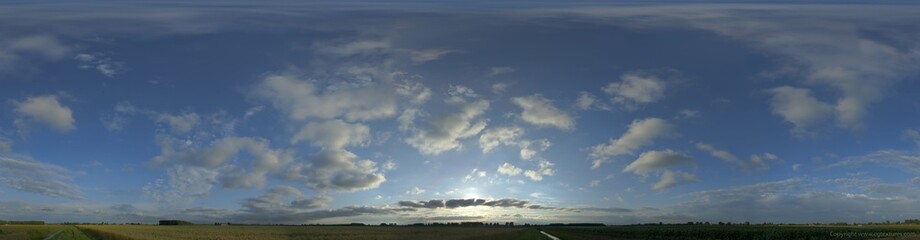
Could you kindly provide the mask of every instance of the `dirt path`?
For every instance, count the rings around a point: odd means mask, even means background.
[[[49,240],[53,239],[59,234],[65,230],[61,230],[59,231],[54,233],[50,235],[43,239],[44,240]]]
[[[560,240],[560,238],[554,236],[543,231],[541,231],[539,232],[550,238],[553,240]]]

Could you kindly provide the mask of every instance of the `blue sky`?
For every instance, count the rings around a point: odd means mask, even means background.
[[[259,5],[225,3],[207,4],[98,3],[79,6],[53,3],[5,4],[0,13],[0,217],[12,220],[146,222],[172,217],[200,222],[300,223],[478,221],[631,223],[704,221],[835,222],[891,221],[920,217],[920,113],[918,70],[920,59],[920,9],[913,5],[744,4],[415,4],[282,3]]]

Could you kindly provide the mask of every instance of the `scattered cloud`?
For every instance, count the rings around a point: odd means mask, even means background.
[[[51,60],[57,60],[65,57],[72,51],[71,47],[65,45],[59,41],[56,37],[48,35],[34,35],[32,36],[26,36],[15,38],[7,38],[0,42],[0,70],[11,70],[16,68],[23,60],[35,57]]]
[[[657,172],[671,167],[695,162],[695,160],[682,153],[668,149],[663,151],[649,151],[641,154],[638,158],[623,169],[623,172],[632,172],[639,175],[645,176],[652,172]]]
[[[478,100],[467,104],[459,103],[461,108],[459,112],[447,114],[428,119],[425,125],[420,128],[414,128],[412,135],[405,139],[406,143],[414,147],[424,154],[431,155],[436,155],[446,151],[460,149],[463,145],[457,140],[468,138],[479,134],[486,126],[486,121],[480,118],[490,106],[489,102],[485,100]]]
[[[626,73],[621,76],[619,82],[612,82],[601,89],[610,96],[613,103],[619,104],[629,109],[634,109],[642,105],[657,102],[664,98],[664,93],[668,84],[659,77],[651,74],[637,73]]]
[[[512,67],[506,66],[504,66],[500,67],[491,67],[487,75],[491,77],[504,74],[512,73],[516,71],[516,69]]]
[[[480,136],[479,140],[479,144],[481,148],[483,153],[487,153],[496,148],[502,145],[517,145],[519,137],[524,134],[524,129],[516,126],[511,126],[509,127],[501,127],[491,128],[484,131]]]
[[[156,121],[160,123],[164,123],[168,125],[174,134],[184,134],[189,132],[201,123],[201,117],[197,113],[191,112],[187,112],[176,115],[166,114],[165,113],[157,115]]]
[[[841,167],[853,167],[865,164],[879,165],[902,170],[914,173],[920,173],[920,156],[912,152],[908,152],[892,150],[880,150],[863,155],[843,158],[842,160],[827,166],[828,168]]]
[[[148,161],[148,165],[153,167],[181,165],[196,167],[219,171],[218,182],[225,188],[236,188],[264,186],[266,182],[266,175],[271,172],[279,172],[289,163],[293,161],[293,152],[288,150],[271,149],[267,140],[259,138],[237,137],[226,137],[213,141],[209,146],[203,147],[190,146],[184,141],[168,138],[160,139],[161,154]],[[238,155],[243,151],[252,159],[238,159]],[[249,168],[245,169],[240,164],[249,162]]]
[[[916,129],[908,129],[904,131],[903,136],[904,138],[914,142],[916,146],[917,149],[920,150],[920,132]]]
[[[123,71],[123,64],[119,62],[114,61],[103,54],[95,53],[97,54],[83,53],[75,55],[74,59],[81,62],[80,69],[94,69],[105,76],[110,78],[114,78],[115,76]]]
[[[46,95],[42,96],[30,97],[22,101],[13,101],[14,110],[19,116],[15,121],[15,125],[20,128],[20,131],[25,131],[31,123],[39,123],[49,125],[61,132],[68,132],[76,128],[73,114],[71,109],[61,104],[58,100],[58,96],[54,95]]]
[[[82,192],[80,187],[71,182],[77,173],[73,171],[57,165],[36,161],[25,157],[5,155],[0,155],[0,183],[10,188],[25,192],[43,195],[51,197],[78,199],[82,199]]]
[[[408,195],[418,195],[423,193],[427,191],[418,187],[413,187],[413,188],[406,191],[405,193]]]
[[[311,156],[304,160],[296,162],[288,167],[283,175],[286,180],[297,181],[301,182],[311,189],[319,191],[342,191],[349,192],[376,188],[386,180],[384,173],[380,172],[375,162],[368,160],[359,160],[355,154],[344,150],[336,150],[330,149]]]
[[[341,117],[349,121],[364,121],[391,117],[397,114],[397,99],[392,87],[388,88],[382,83],[369,83],[356,86],[342,85],[334,85],[325,89],[321,88],[313,81],[302,80],[292,75],[269,75],[259,82],[251,93],[258,98],[268,100],[276,108],[286,113],[291,120],[305,120],[310,118],[323,119],[330,119]]]
[[[509,163],[506,162],[504,163],[498,167],[497,172],[500,174],[511,176],[516,176],[522,173],[522,169],[514,166]]]
[[[660,190],[670,188],[683,183],[694,181],[699,181],[699,178],[695,175],[689,173],[679,172],[673,172],[669,170],[665,170],[661,176],[659,182],[655,183],[652,188],[656,190]]]
[[[575,126],[575,122],[573,118],[553,105],[553,101],[538,94],[529,96],[512,98],[512,102],[518,106],[523,110],[520,116],[521,120],[539,127],[554,127],[568,131],[573,130]]]
[[[365,145],[369,142],[370,136],[370,127],[359,123],[351,124],[338,119],[333,120],[329,120],[317,123],[313,122],[307,124],[297,133],[292,137],[291,141],[292,145],[302,141],[309,141],[312,146],[322,147],[328,149],[341,149],[347,146]]]
[[[788,122],[794,124],[793,134],[800,136],[808,134],[807,129],[813,125],[829,117],[833,112],[833,107],[829,104],[820,101],[813,96],[810,90],[785,86],[768,90],[767,92],[773,95],[771,101],[771,105],[774,114],[782,117]]]
[[[553,176],[556,171],[552,168],[555,164],[545,160],[541,160],[539,163],[539,168],[534,170],[526,170],[524,173],[525,176],[529,178],[533,181],[541,181],[544,176]]]
[[[401,207],[434,209],[441,208],[445,208],[449,209],[469,207],[475,207],[479,206],[504,208],[508,207],[523,208],[533,206],[540,206],[538,205],[533,205],[528,201],[508,198],[493,200],[468,198],[470,199],[452,199],[442,200],[438,199],[425,201],[401,201],[397,203]]]
[[[670,134],[673,128],[666,120],[655,118],[645,118],[647,119],[636,120],[631,123],[627,131],[619,139],[610,139],[609,144],[600,144],[591,148],[591,152],[589,156],[593,161],[592,169],[596,169],[609,160],[609,158],[624,155],[632,155],[635,151],[644,146],[652,143],[654,139]]]

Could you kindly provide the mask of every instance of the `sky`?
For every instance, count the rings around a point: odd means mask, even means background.
[[[0,219],[57,222],[155,222],[161,219],[182,219],[200,223],[400,223],[470,221],[534,223],[595,222],[610,224],[703,221],[802,223],[895,221],[920,217],[920,23],[920,6],[910,4],[744,3],[568,3],[538,2],[481,3],[407,2],[369,4],[365,2],[182,3],[133,1],[83,3],[7,2],[0,7]]]

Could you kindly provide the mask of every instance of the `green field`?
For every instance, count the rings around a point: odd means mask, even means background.
[[[920,239],[920,225],[882,225],[860,226],[813,226],[785,225],[781,226],[773,225],[734,225],[730,226],[710,225],[644,225],[638,226],[584,227],[546,227],[540,228],[544,231],[565,240],[594,239],[660,239],[691,240],[714,239],[782,239],[786,240],[801,239],[805,240],[836,239]]]
[[[367,226],[237,226],[190,225],[184,226],[129,225],[84,225],[78,226],[56,225],[10,225],[0,227],[0,240],[30,240],[34,239],[73,240],[132,240],[177,239],[214,240],[219,239],[236,240],[257,239],[261,240],[304,239],[355,240],[384,239],[486,239],[545,240],[549,238],[541,234],[541,230],[565,240],[626,239],[816,239],[920,239],[920,225],[821,226],[783,225],[760,226],[756,225],[734,225],[730,226],[708,225],[663,225],[584,227],[473,227],[451,226],[391,226],[387,227]]]

